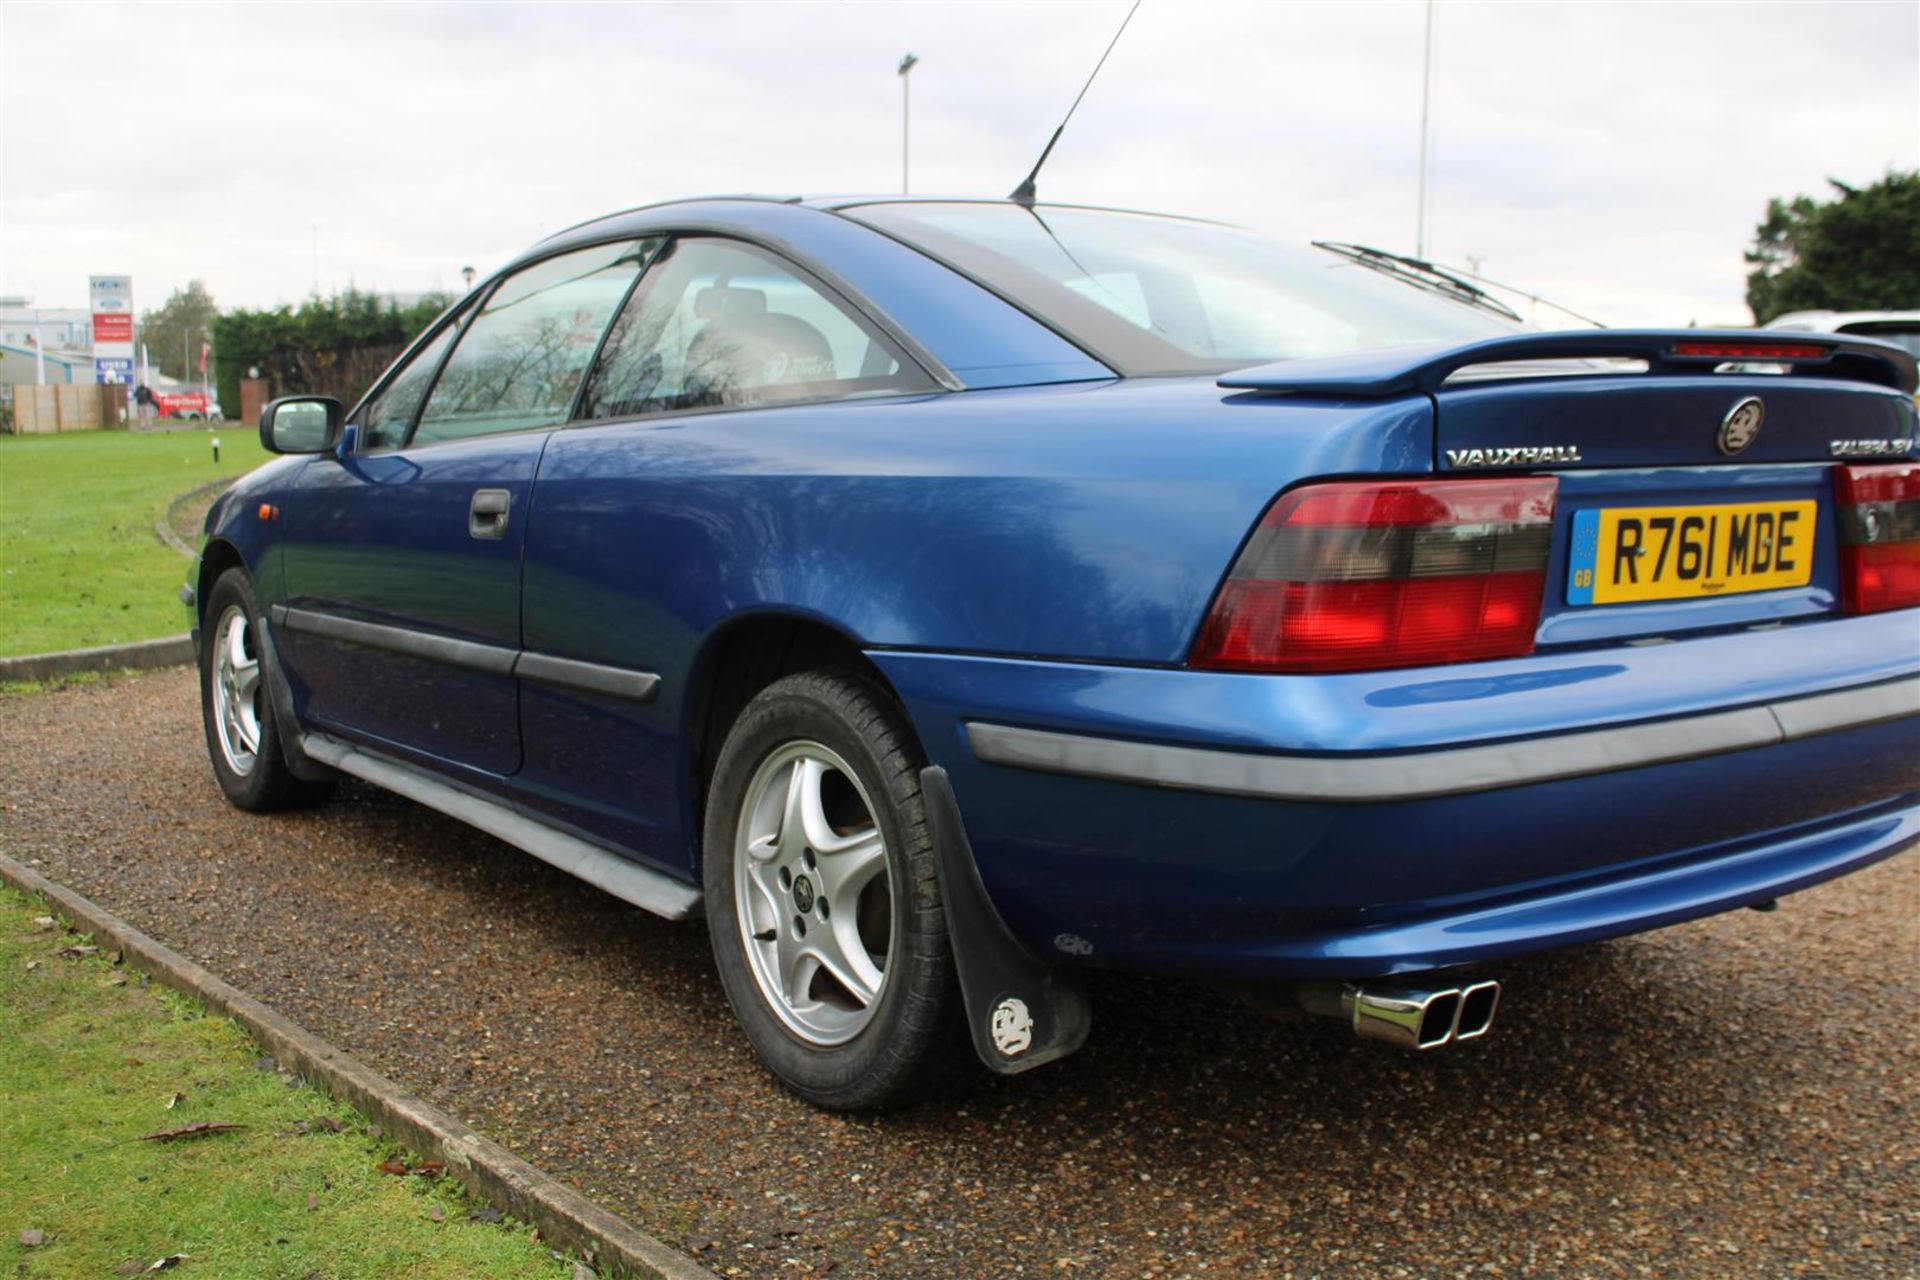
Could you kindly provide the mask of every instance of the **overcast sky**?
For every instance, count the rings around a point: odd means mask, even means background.
[[[1127,3],[878,3],[81,5],[0,3],[0,290],[50,306],[83,306],[89,273],[130,272],[141,309],[198,276],[224,306],[298,301],[318,288],[457,289],[463,264],[485,271],[539,236],[592,215],[680,195],[733,191],[892,191],[900,182],[900,54],[913,51],[913,189],[1001,196],[1024,174],[1127,9]],[[1745,322],[1743,250],[1771,195],[1825,194],[1828,175],[1857,185],[1920,163],[1920,4],[1892,3],[1442,3],[1435,18],[1430,255],[1532,289],[1613,324]],[[1042,197],[1220,217],[1294,240],[1332,238],[1414,249],[1423,3],[1145,2],[1042,176]]]

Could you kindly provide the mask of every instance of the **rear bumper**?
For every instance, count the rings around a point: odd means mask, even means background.
[[[1475,962],[1651,929],[1780,896],[1872,863],[1920,837],[1920,661],[1912,612],[1644,647],[1561,653],[1507,663],[1334,677],[1266,677],[892,653],[872,654],[903,696],[932,759],[950,774],[985,883],[1010,928],[1035,953],[1099,964],[1247,978],[1356,977]]]
[[[1920,796],[1913,796],[1795,834],[1773,830],[1755,839],[1697,851],[1688,856],[1557,889],[1523,891],[1507,898],[1386,926],[1293,937],[1265,952],[1256,950],[1238,958],[1331,975],[1420,969],[1486,961],[1642,932],[1774,899],[1872,865],[1920,839]],[[1205,947],[1193,949],[1189,959],[1205,963]]]

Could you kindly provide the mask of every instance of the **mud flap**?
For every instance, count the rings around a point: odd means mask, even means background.
[[[934,765],[921,771],[922,791],[935,848],[944,909],[971,1036],[980,1059],[996,1074],[1016,1074],[1070,1054],[1080,1047],[1090,1031],[1091,1014],[1080,973],[1034,959],[1015,940],[994,907],[982,883],[946,771]]]
[[[334,770],[308,756],[300,744],[300,733],[290,686],[280,666],[273,636],[265,618],[260,618],[255,627],[262,670],[276,726],[281,753],[289,772],[297,779],[314,782],[338,776]]]

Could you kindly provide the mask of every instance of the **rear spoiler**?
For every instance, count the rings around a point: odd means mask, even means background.
[[[1728,363],[1785,364],[1795,373],[1865,382],[1913,393],[1920,384],[1915,358],[1893,344],[1847,335],[1819,333],[1687,329],[1683,330],[1587,330],[1519,334],[1459,345],[1436,343],[1387,347],[1337,356],[1280,361],[1230,373],[1218,378],[1221,388],[1269,393],[1293,393],[1368,399],[1437,392],[1450,375],[1471,366],[1552,359],[1634,359],[1647,361],[1649,374],[1700,373]]]

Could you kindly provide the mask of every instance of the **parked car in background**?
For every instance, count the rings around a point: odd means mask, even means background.
[[[1736,331],[1532,332],[1465,290],[1206,222],[1060,205],[880,197],[698,200],[622,212],[554,235],[502,268],[426,330],[358,405],[294,396],[268,406],[259,433],[280,454],[215,503],[188,587],[212,772],[233,804],[252,811],[314,801],[344,772],[448,812],[664,917],[705,916],[724,989],[758,1055],[794,1091],[828,1108],[886,1107],[936,1090],[967,1058],[1010,1073],[1071,1053],[1088,1033],[1087,967],[1214,978],[1411,1049],[1474,1039],[1494,1023],[1499,961],[1772,901],[1885,858],[1920,837],[1920,486],[1912,356],[1843,334]]]
[[[180,419],[184,422],[220,422],[226,418],[221,413],[221,404],[205,391],[155,391],[154,398],[162,415]]]
[[[200,391],[182,392],[154,392],[154,402],[161,416],[180,420],[195,421],[222,421],[223,417],[218,404],[208,393]]]
[[[1802,311],[1782,315],[1768,322],[1765,328],[1856,335],[1894,343],[1920,359],[1920,311],[1858,311],[1854,312]]]

